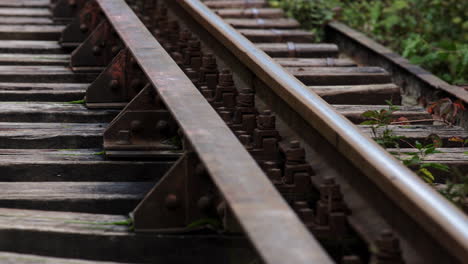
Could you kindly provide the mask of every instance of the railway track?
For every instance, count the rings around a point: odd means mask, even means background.
[[[427,156],[425,161],[447,164],[466,172],[467,159],[463,149],[449,138],[468,138],[463,126],[433,125],[432,118],[422,107],[405,105],[421,95],[433,99],[436,89],[466,103],[467,92],[448,85],[388,53],[385,49],[338,23],[331,23],[328,28],[329,43],[316,43],[313,34],[300,28],[299,24],[262,0],[237,1],[161,0],[55,0],[0,0],[0,263],[345,263],[464,263],[468,256],[468,223],[464,212],[453,205],[372,140],[372,127],[361,125],[366,111],[388,109],[387,99],[400,108],[392,114],[394,118],[405,117],[405,124],[388,126],[396,136],[405,136],[398,151],[409,154],[415,141],[430,143],[430,136],[436,133],[445,146],[442,153]],[[450,175],[434,171],[439,183]]]

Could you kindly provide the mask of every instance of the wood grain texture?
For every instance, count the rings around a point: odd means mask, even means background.
[[[326,57],[328,58],[274,58],[275,61],[284,67],[346,67],[357,66],[355,62],[349,59],[342,59],[332,58]]]
[[[269,55],[273,57],[283,57],[318,58],[333,58],[338,57],[339,53],[338,47],[334,44],[320,43],[322,44],[300,43],[259,43],[255,45]]]
[[[116,264],[120,263],[121,264],[125,264],[120,262],[111,262],[91,261],[75,260],[71,259],[55,258],[39,256],[35,255],[19,254],[0,252],[0,263],[5,264]]]
[[[86,89],[89,84],[81,83],[0,83],[0,101],[25,101],[48,102],[67,102],[80,100],[84,98]]]
[[[4,122],[0,124],[0,148],[24,148],[28,149],[35,148],[42,148],[46,149],[51,148],[61,149],[78,148],[100,148],[102,145],[102,135],[107,124],[99,123],[84,124],[76,123],[22,123]]]
[[[217,8],[221,9],[222,8],[259,8],[266,7],[268,4],[266,0],[251,0],[247,1],[243,0],[237,0],[231,1],[223,0],[219,1],[213,0],[211,1],[204,1],[204,4],[211,8],[217,9]]]
[[[0,43],[0,53],[18,53],[39,54],[64,54],[65,50],[61,47],[57,41],[25,40],[2,40]]]
[[[89,83],[93,82],[96,78],[98,74],[84,73],[74,73],[69,67],[59,66],[0,66],[0,82],[35,82],[58,83],[62,82],[71,83]]]
[[[35,8],[15,7],[12,6],[8,7],[4,7],[0,8],[0,16],[4,16],[27,17],[50,17],[51,13],[49,9],[47,8]],[[6,4],[0,4],[0,6],[4,6]],[[16,0],[14,1],[10,1],[12,2],[16,2]],[[21,3],[16,3],[19,4]]]
[[[286,42],[291,41],[289,42],[307,43],[315,41],[314,34],[308,31],[302,30],[295,30],[273,29],[239,29],[238,32],[245,36],[245,37],[253,42],[264,42],[268,43],[273,42]]]
[[[0,25],[0,40],[58,40],[60,37],[62,32],[65,28],[65,26],[59,25]]]
[[[107,160],[102,149],[0,149],[0,182],[21,182],[44,181],[66,182],[73,181],[102,181],[106,182],[125,181],[154,181],[162,177],[166,171],[170,168],[175,160],[182,154],[177,151],[169,151],[163,150],[156,152],[151,160],[131,161],[133,160]]]
[[[39,7],[48,8],[50,4],[50,0],[14,0],[16,1],[8,0],[0,0],[0,7],[28,7],[26,8],[33,7]]]
[[[149,190],[154,186],[155,182],[5,182],[0,184],[0,207],[7,208],[42,210],[93,213],[112,214],[126,214],[130,212],[134,209]]]
[[[0,16],[0,25],[51,25],[55,24],[53,20],[51,18],[45,17],[26,17]]]
[[[248,254],[252,258],[252,253],[245,238],[237,236],[202,235],[192,236],[190,240],[186,239],[187,235],[136,234],[131,231],[129,226],[114,224],[126,222],[129,216],[119,215],[97,214],[12,209],[0,208],[0,236],[7,239],[0,239],[0,251],[19,252],[65,258],[73,258],[108,261],[147,263],[190,263],[194,261],[201,263],[221,263],[228,253],[242,255]],[[178,249],[184,248],[183,253]],[[44,243],[38,241],[48,241]]]
[[[393,84],[377,84],[375,85],[362,85],[326,86],[309,86],[310,89],[319,95],[330,104],[343,104],[348,105],[352,104],[357,105],[363,104],[372,105],[372,104],[379,105],[385,105],[387,100],[391,100],[393,104],[397,105],[401,103],[400,88]]]
[[[0,122],[38,122],[87,123],[99,122],[102,123],[109,122],[120,112],[117,110],[89,110],[82,104],[63,103],[53,102],[0,102]]]
[[[358,124],[369,119],[361,115],[367,111],[379,111],[382,109],[388,109],[388,105],[333,105],[334,108],[340,113],[346,117],[351,121]],[[400,117],[404,117],[410,120],[423,120],[432,119],[432,117],[424,108],[417,106],[399,106],[399,110],[394,112],[392,116],[396,119]],[[427,124],[428,122],[422,122],[423,124],[426,123]],[[429,124],[433,123],[429,121]]]
[[[387,71],[379,67],[286,67],[287,71],[289,72],[305,84],[310,86],[311,85],[355,85],[378,84],[382,84],[391,83],[391,77]]]
[[[285,18],[268,19],[268,18],[253,19],[239,18],[228,18],[224,20],[224,21],[232,26],[236,28],[257,29],[268,29],[272,28],[281,29],[295,29],[300,27],[300,25],[295,19]]]
[[[388,129],[392,130],[394,135],[400,136],[404,136],[405,140],[413,144],[416,140],[424,144],[433,144],[432,136],[437,135],[440,139],[444,147],[460,147],[460,143],[448,140],[453,137],[468,138],[468,132],[461,127],[455,126],[449,127],[451,126],[435,125],[437,126],[425,125],[389,125]],[[360,126],[361,130],[370,136],[373,136],[372,130],[370,126]],[[385,127],[377,128],[377,135],[381,135]],[[400,146],[405,148],[412,147],[408,145],[401,142]]]
[[[58,66],[68,66],[70,62],[70,55],[64,54],[0,54],[0,65],[36,65],[45,66],[49,65]]]
[[[285,15],[283,10],[279,8],[251,8],[247,9],[241,8],[230,8],[228,9],[220,9],[215,11],[216,14],[223,18],[276,18],[280,18],[285,16],[283,15]]]

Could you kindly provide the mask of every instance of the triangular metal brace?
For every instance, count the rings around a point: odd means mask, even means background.
[[[154,89],[151,85],[147,85],[123,110],[111,123],[104,133],[104,148],[108,157],[116,156],[120,158],[125,157],[131,157],[152,156],[153,152],[158,157],[162,151],[169,155],[172,153],[174,157],[180,156],[181,147],[180,140],[177,133],[178,127],[171,115],[159,98]]]
[[[194,152],[186,152],[146,196],[133,212],[132,214],[134,226],[136,232],[186,232],[191,230],[204,228],[204,226],[196,224],[203,222],[203,219],[210,219],[214,221],[219,221],[219,215],[217,210],[222,202],[214,185]]]
[[[147,83],[147,78],[136,62],[128,49],[122,49],[117,55],[110,64],[87,89],[86,96],[86,106],[89,108],[111,108],[120,109],[124,108],[127,103],[138,94]]]
[[[93,31],[100,23],[104,16],[98,3],[94,0],[90,0],[85,3],[83,7],[73,19],[71,23],[63,30],[61,38],[60,43],[64,48],[68,48],[73,49],[79,46]]]
[[[113,59],[124,47],[124,45],[110,24],[107,20],[103,20],[79,47],[74,50],[71,56],[70,65],[75,72],[100,72],[111,63]]]

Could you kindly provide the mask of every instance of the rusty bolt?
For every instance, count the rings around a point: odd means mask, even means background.
[[[174,194],[168,194],[165,199],[165,203],[164,201],[165,207],[169,210],[173,210],[178,208],[180,204],[179,201],[178,197]]]
[[[221,118],[222,118],[224,122],[229,123],[232,121],[232,112],[230,111],[219,111],[219,114]]]
[[[111,52],[113,56],[116,56],[120,50],[121,49],[117,44],[115,47],[114,45],[111,49]]]
[[[76,0],[69,0],[69,6],[73,8],[76,8],[77,5]]]
[[[135,120],[131,121],[130,125],[130,129],[132,133],[139,132],[143,129],[143,126],[141,121],[139,120]]]
[[[138,63],[134,57],[131,57],[130,60],[131,66],[135,68],[137,68],[139,66]]]
[[[88,31],[88,28],[86,24],[82,23],[81,25],[80,23],[80,31],[84,33]]]
[[[98,46],[97,45],[92,48],[93,55],[98,56],[102,55],[101,54],[102,49]]]
[[[213,207],[213,200],[211,196],[203,196],[198,200],[197,205],[199,210],[204,213],[208,213]]]
[[[292,148],[296,148],[294,149],[300,148],[300,142],[296,140],[294,140],[290,142],[290,147]]]
[[[398,238],[396,238],[391,230],[383,230],[381,234],[379,239],[377,242],[378,247],[379,245],[379,249],[389,253],[396,253],[400,252],[399,246],[399,242]]]
[[[326,185],[330,185],[335,184],[335,178],[331,176],[328,176],[324,178],[323,184]]]
[[[259,129],[262,129],[266,130],[270,129],[275,129],[276,122],[276,118],[275,117],[270,110],[264,110],[257,118],[257,125]]]
[[[167,130],[168,126],[168,122],[165,120],[159,120],[156,125],[156,132],[157,130],[160,134],[161,133]]]
[[[251,141],[251,135],[240,135],[239,138],[240,142],[245,146],[246,146],[250,145]]]
[[[113,91],[115,91],[119,89],[120,87],[119,81],[115,79],[113,79],[109,84],[109,88]]]
[[[117,136],[118,140],[117,140],[116,144],[121,145],[126,145],[130,144],[130,134],[128,130],[119,130]]]

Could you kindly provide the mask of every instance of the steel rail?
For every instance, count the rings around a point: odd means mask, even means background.
[[[280,264],[333,263],[333,262],[283,199],[260,168],[220,117],[183,72],[155,39],[125,2],[121,0],[96,0],[107,18],[132,54],[184,132],[197,154],[226,200],[246,234],[265,263],[274,264]]]
[[[338,113],[327,103],[298,80],[292,76],[266,54],[224,21],[199,0],[176,0],[183,8],[215,38],[246,64],[251,71],[266,84],[307,122],[332,144],[341,153],[369,178],[388,196],[435,238],[453,255],[463,262],[468,258],[468,217],[452,204],[445,199],[371,139],[365,135],[353,124],[343,116]]]

